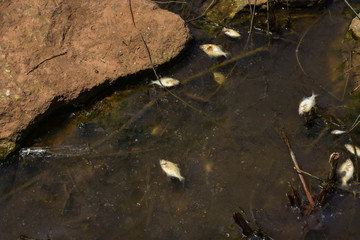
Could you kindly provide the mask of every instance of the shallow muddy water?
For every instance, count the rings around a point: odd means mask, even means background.
[[[214,38],[200,29],[193,29],[195,38],[190,48],[179,61],[158,74],[179,79],[182,84],[170,90],[177,98],[164,89],[146,84],[154,77],[142,77],[143,84],[121,89],[85,111],[71,113],[60,127],[53,127],[45,134],[36,137],[32,146],[26,146],[19,154],[17,163],[2,167],[0,171],[0,227],[0,239],[48,239],[243,239],[242,230],[233,222],[232,213],[242,207],[254,227],[254,219],[268,235],[276,239],[355,239],[360,232],[358,227],[360,198],[339,190],[331,196],[315,227],[305,234],[303,230],[305,220],[294,210],[290,208],[285,193],[290,191],[289,183],[301,190],[301,185],[292,164],[287,147],[281,137],[280,128],[285,129],[301,168],[325,180],[329,169],[328,158],[333,151],[340,151],[342,161],[350,156],[342,145],[348,141],[347,136],[332,136],[320,122],[306,129],[304,117],[298,115],[298,105],[304,96],[310,96],[314,91],[317,95],[317,111],[324,116],[335,115],[349,127],[356,116],[355,97],[348,95],[353,86],[350,82],[342,101],[345,78],[338,75],[345,69],[345,59],[352,47],[343,41],[350,18],[344,11],[344,6],[333,6],[325,10],[309,10],[300,18],[293,18],[291,29],[286,29],[266,48],[234,61],[230,59],[269,45],[264,32],[255,29],[248,50],[244,50],[248,26],[235,26],[244,36],[239,40],[230,39],[221,34]],[[184,184],[168,178],[159,165],[159,159],[166,159],[178,164],[185,179]],[[198,48],[202,43],[218,43],[231,54],[230,58],[211,59]],[[306,76],[296,60],[295,50],[302,35],[314,21],[299,49],[299,58]],[[227,76],[223,84],[218,84],[213,77],[214,70]],[[318,181],[305,177],[312,191],[316,192],[319,188]],[[360,145],[360,140],[354,132],[352,139]]]

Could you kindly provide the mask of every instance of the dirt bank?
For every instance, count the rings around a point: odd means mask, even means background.
[[[26,1],[4,1],[0,3],[1,29],[0,46],[0,150],[2,159],[15,148],[18,141],[26,133],[30,126],[36,126],[37,122],[45,117],[52,108],[61,106],[78,97],[80,93],[86,92],[105,83],[113,83],[115,79],[126,76],[151,67],[146,50],[136,29],[133,24],[128,1],[109,0],[97,1],[65,0],[45,1],[35,0],[30,2]],[[158,65],[168,61],[176,56],[184,47],[190,36],[189,31],[184,22],[179,16],[159,8],[151,2],[144,0],[132,1],[132,8],[137,28],[142,34],[151,52],[154,64]]]

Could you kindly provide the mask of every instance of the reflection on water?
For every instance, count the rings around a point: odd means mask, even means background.
[[[350,126],[352,121],[346,119],[347,110],[342,107],[346,102],[335,99],[329,92],[340,97],[343,91],[339,82],[332,82],[335,68],[339,68],[343,60],[340,55],[343,35],[348,24],[338,9],[332,9],[330,14],[326,14],[309,32],[301,46],[299,55],[304,68],[311,78],[305,76],[295,59],[295,50],[301,35],[316,17],[294,21],[293,32],[285,33],[282,40],[275,40],[268,51],[261,51],[219,67],[215,70],[225,76],[222,82],[215,81],[212,71],[193,76],[225,61],[225,58],[210,59],[197,47],[206,39],[195,41],[192,52],[179,64],[159,74],[181,80],[182,84],[170,91],[193,107],[188,106],[165,90],[154,86],[141,86],[137,89],[119,91],[96,105],[84,115],[92,121],[81,123],[84,112],[75,114],[66,126],[38,139],[36,145],[21,150],[18,163],[1,169],[0,227],[2,239],[14,239],[22,236],[45,239],[242,239],[241,231],[233,222],[231,213],[241,207],[248,213],[249,219],[256,220],[269,235],[277,239],[299,239],[302,233],[302,220],[288,207],[285,193],[289,190],[288,183],[299,186],[287,149],[280,136],[279,129],[285,128],[301,167],[315,175],[325,178],[328,170],[327,160],[330,153],[338,149],[347,156],[342,145],[346,138],[331,136],[328,132],[316,131],[307,131],[302,117],[298,116],[298,105],[303,96],[310,96],[313,90],[318,96],[319,111],[328,111],[344,120]],[[322,216],[322,226],[308,233],[307,239],[343,239],[358,233],[357,221],[360,217],[356,212],[359,207],[359,200],[346,193],[334,195]],[[242,53],[246,39],[234,40],[221,36],[206,41],[221,45],[235,57]],[[178,164],[185,179],[185,186],[177,181],[168,178],[159,166],[159,159],[166,159]],[[253,34],[252,50],[266,44],[264,34]],[[311,187],[317,189],[317,183],[312,180]]]

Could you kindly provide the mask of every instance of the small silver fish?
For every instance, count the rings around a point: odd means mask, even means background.
[[[356,149],[356,153],[359,158],[360,156],[360,148],[356,146],[355,145],[355,150],[354,147],[350,144],[346,144],[344,145],[347,150],[352,154],[355,155],[355,151]]]
[[[168,77],[163,77],[165,78],[161,78],[158,80],[153,80],[150,84],[150,85],[155,84],[160,86],[161,87],[172,87],[177,85],[181,82],[179,80]]]
[[[211,57],[215,57],[224,56],[227,58],[229,55],[229,53],[224,52],[221,48],[220,46],[213,44],[202,44],[204,45],[200,45],[200,47],[205,53]]]
[[[339,168],[338,170],[340,174],[345,173],[345,174],[341,179],[343,187],[344,186],[346,186],[348,181],[352,178],[354,171],[354,167],[353,162],[349,159],[347,159]]]
[[[224,27],[222,30],[223,33],[228,36],[234,38],[240,38],[241,36],[238,32],[232,29]]]
[[[340,130],[335,130],[331,131],[331,134],[338,135],[340,135],[346,133],[346,131]]]
[[[180,171],[180,170],[177,164],[171,162],[166,160],[160,160],[160,165],[163,170],[167,175],[167,176],[177,178],[182,182],[184,182],[185,178],[181,176]]]
[[[312,96],[305,98],[300,102],[299,107],[299,115],[301,115],[307,112],[310,112],[311,110],[315,105],[315,97],[319,95],[314,94],[314,92],[313,91]]]

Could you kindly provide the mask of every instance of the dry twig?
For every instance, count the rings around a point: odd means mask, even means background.
[[[45,63],[45,62],[57,57],[62,56],[68,53],[67,52],[67,51],[60,53],[52,56],[45,59],[35,66],[30,70],[25,74],[27,75],[29,74],[38,68],[41,64]]]

